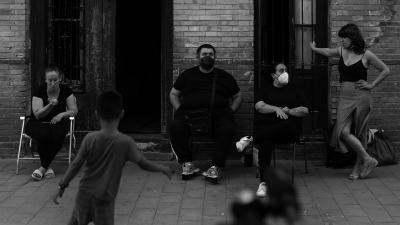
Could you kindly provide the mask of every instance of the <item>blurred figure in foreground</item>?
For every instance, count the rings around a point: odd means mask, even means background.
[[[286,173],[284,171],[276,169],[268,169],[265,174],[265,178],[269,184],[268,193],[268,198],[264,199],[257,198],[252,190],[244,190],[239,193],[237,199],[231,206],[232,214],[234,218],[232,225],[268,225],[283,224],[290,225],[295,224],[295,222],[299,220],[299,215],[301,208],[297,198],[297,193],[295,188],[292,184]]]

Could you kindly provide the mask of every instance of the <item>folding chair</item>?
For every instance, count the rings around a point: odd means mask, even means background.
[[[32,139],[29,135],[25,133],[25,126],[30,117],[28,116],[21,116],[20,119],[22,122],[21,132],[20,137],[18,151],[17,158],[16,173],[18,176],[19,172],[19,161],[22,160],[34,160],[39,159],[39,155],[32,150]],[[70,123],[69,131],[66,135],[66,138],[70,139],[69,140],[69,144],[68,153],[67,157],[63,157],[62,159],[68,159],[68,164],[72,163],[71,162],[72,154],[72,148],[75,149],[76,147],[76,139],[74,134],[75,118],[76,117],[69,117]],[[31,157],[27,157],[25,156],[27,152],[25,148],[25,153],[22,157],[21,153],[22,145],[27,141],[29,141],[29,148],[31,152]]]

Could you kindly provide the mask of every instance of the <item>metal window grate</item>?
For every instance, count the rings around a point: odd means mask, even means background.
[[[48,63],[58,66],[64,72],[63,81],[74,90],[83,90],[84,84],[84,5],[84,0],[49,0],[49,36]]]
[[[306,69],[310,69],[314,62],[314,54],[309,47],[309,42],[313,41],[315,36],[316,22],[316,0],[294,0],[294,36],[295,48],[294,52],[296,65],[296,68]]]

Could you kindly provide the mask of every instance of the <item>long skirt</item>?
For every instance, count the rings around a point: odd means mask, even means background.
[[[334,129],[333,129],[331,138],[330,143],[331,147],[334,147],[336,151],[344,153],[348,152],[348,148],[341,138],[341,133],[344,127],[349,123],[351,123],[351,133],[359,139],[365,149],[366,149],[367,145],[367,124],[372,107],[371,95],[369,90],[357,89],[355,87],[355,82],[342,82],[341,84],[340,93],[337,110],[337,117]]]

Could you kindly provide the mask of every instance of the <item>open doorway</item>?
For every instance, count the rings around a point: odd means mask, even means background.
[[[161,95],[162,85],[161,45],[162,39],[162,0],[154,1],[117,1],[116,24],[116,78],[117,90],[124,96],[124,105],[125,115],[120,124],[120,131],[128,133],[159,133],[161,129],[161,119],[162,99]]]

